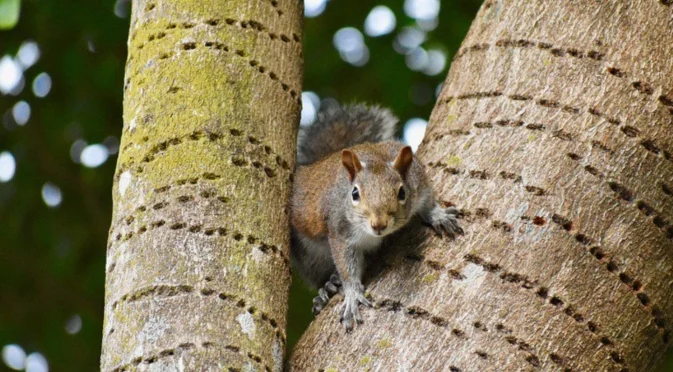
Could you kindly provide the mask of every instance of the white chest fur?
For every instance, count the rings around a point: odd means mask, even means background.
[[[377,250],[380,246],[384,236],[375,236],[359,229],[352,233],[352,235],[348,237],[347,243],[355,247],[364,252],[369,252]]]

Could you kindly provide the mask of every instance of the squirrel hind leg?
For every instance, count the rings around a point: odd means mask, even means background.
[[[330,277],[325,283],[323,287],[319,289],[318,295],[313,300],[313,313],[316,317],[327,304],[332,297],[339,293],[342,288],[342,282],[338,274],[334,273]]]
[[[336,270],[331,255],[329,246],[326,241],[314,240],[306,237],[295,231],[292,236],[291,254],[293,265],[304,281],[313,289],[320,289],[324,284]]]

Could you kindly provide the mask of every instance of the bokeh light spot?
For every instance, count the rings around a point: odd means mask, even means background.
[[[416,19],[427,20],[436,18],[439,14],[440,6],[440,0],[405,0],[404,7],[405,13],[410,17]]]
[[[428,75],[433,76],[437,75],[444,71],[446,65],[447,59],[446,55],[442,50],[433,49],[428,51],[428,60],[423,70],[424,73]]]
[[[52,81],[50,76],[45,71],[36,76],[33,82],[32,88],[33,92],[36,97],[41,98],[46,97],[50,91],[52,86]]]
[[[422,48],[420,47],[415,49],[410,53],[406,55],[406,63],[408,67],[412,70],[417,71],[424,70],[428,63],[429,59],[428,53]]]
[[[400,32],[395,39],[393,46],[397,52],[402,54],[406,54],[415,49],[419,47],[426,39],[426,33],[414,27],[404,27]]]
[[[43,200],[47,206],[52,208],[56,207],[60,205],[62,201],[62,194],[60,188],[56,185],[50,182],[44,184],[41,192]]]
[[[15,173],[16,167],[16,163],[13,155],[9,151],[5,151],[0,154],[0,182],[6,182],[10,181],[13,177]]]
[[[323,13],[326,7],[327,0],[304,0],[304,13],[305,17],[310,17],[308,18],[316,17]]]
[[[403,131],[403,137],[404,141],[407,145],[411,146],[415,153],[423,139],[428,122],[420,118],[412,118],[406,122]]]
[[[394,30],[396,25],[396,18],[391,9],[386,6],[381,5],[373,8],[368,15],[365,21],[364,29],[366,34],[372,37],[376,37],[388,34]]]
[[[103,164],[107,160],[109,155],[107,147],[101,144],[95,144],[85,147],[82,152],[79,159],[82,164],[87,167],[91,168],[95,168]]]
[[[81,139],[77,139],[71,146],[70,150],[70,154],[71,158],[74,163],[79,164],[81,163],[81,154],[83,150],[87,147],[87,142]]]
[[[79,333],[82,327],[82,321],[81,317],[77,314],[75,314],[66,322],[65,329],[67,333],[73,335]]]
[[[443,88],[443,82],[440,82],[435,89],[435,97],[439,97]]]
[[[47,359],[41,354],[37,352],[33,352],[27,356],[26,360],[25,367],[26,372],[47,372],[49,371]]]
[[[118,0],[115,2],[114,9],[114,13],[117,17],[122,18],[126,18],[129,16],[130,10],[131,1],[129,0]]]
[[[107,136],[102,143],[107,149],[108,150],[108,154],[112,155],[117,153],[118,152],[120,143],[118,138],[114,136]]]
[[[27,102],[23,101],[19,101],[13,106],[12,110],[12,114],[16,123],[21,126],[25,125],[29,119],[31,114],[31,110],[30,106]]]
[[[345,27],[336,32],[333,38],[333,43],[343,60],[355,66],[364,66],[369,60],[369,50],[364,43],[364,38],[361,32],[355,28],[351,27]]]
[[[345,61],[357,67],[361,67],[367,64],[369,60],[370,55],[369,50],[367,46],[363,45],[362,48],[352,51],[344,52],[340,53],[341,58]]]
[[[315,119],[320,108],[320,100],[319,96],[315,93],[310,91],[302,92],[302,108],[300,125],[309,125],[313,123]]]
[[[426,32],[429,32],[435,30],[439,24],[439,19],[437,16],[436,18],[428,19],[419,19],[416,21],[417,27]]]
[[[24,70],[27,69],[36,63],[39,59],[40,55],[40,51],[37,43],[33,41],[25,41],[20,47],[17,56],[19,62],[23,67]]]
[[[0,92],[4,94],[8,94],[14,92],[17,87],[20,83],[22,79],[23,75],[23,71],[20,65],[10,56],[6,55],[0,61]]]
[[[13,344],[8,344],[3,347],[2,352],[2,358],[5,364],[10,368],[16,370],[23,370],[25,367],[26,359],[26,355],[23,349],[19,345]]]
[[[346,27],[342,28],[335,33],[333,40],[334,45],[336,49],[342,52],[353,51],[361,48],[364,44],[364,39],[362,33],[354,27]]]

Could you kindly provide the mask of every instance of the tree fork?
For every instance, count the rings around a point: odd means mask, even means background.
[[[383,272],[367,285],[378,308],[363,310],[365,324],[347,336],[338,323],[338,301],[333,301],[312,324],[296,348],[291,360],[294,370],[371,370],[462,371],[542,370],[643,371],[653,369],[671,340],[673,289],[673,79],[671,8],[663,0],[554,2],[501,0],[485,2],[455,59],[434,110],[419,156],[427,166],[441,199],[463,208],[465,236],[453,241],[432,237],[428,232],[418,244],[418,230],[405,232],[399,245],[412,252],[390,256]]]
[[[212,370],[253,368],[257,370],[280,371],[283,363],[290,270],[287,210],[301,102],[303,13],[300,4],[273,1],[161,0],[133,1],[125,81],[123,134],[113,189],[114,211],[107,252],[105,316],[101,365],[103,371],[133,370],[155,364],[166,370]]]

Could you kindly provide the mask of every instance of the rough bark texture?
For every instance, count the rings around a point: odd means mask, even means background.
[[[452,65],[420,152],[441,198],[463,208],[466,235],[453,242],[428,236],[413,253],[392,256],[386,269],[367,286],[379,308],[363,311],[365,324],[347,336],[338,324],[337,300],[320,315],[299,343],[291,362],[296,370],[341,370],[486,371],[521,370],[648,371],[654,366],[670,341],[673,303],[673,18],[670,2],[655,0],[623,1],[510,1],[486,1]],[[419,232],[408,232],[407,240]]]
[[[227,0],[143,0],[133,2],[124,101],[124,128],[113,192],[114,213],[108,246],[104,334],[101,367],[103,371],[142,370],[281,370],[285,344],[286,314],[290,279],[288,255],[289,241],[286,207],[295,155],[295,128],[299,119],[302,67],[302,8],[295,2]]]

